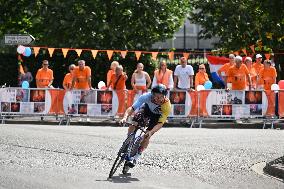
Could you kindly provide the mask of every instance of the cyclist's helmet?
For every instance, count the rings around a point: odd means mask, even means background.
[[[161,84],[157,84],[157,85],[153,87],[151,92],[152,94],[155,93],[159,93],[164,95],[165,97],[167,94],[167,90],[165,86],[166,85]]]

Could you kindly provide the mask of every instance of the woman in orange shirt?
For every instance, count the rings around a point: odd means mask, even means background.
[[[110,81],[113,74],[115,74],[116,68],[118,65],[119,67],[119,63],[117,61],[113,61],[111,64],[110,69],[107,73],[107,85],[108,85]]]
[[[208,81],[209,80],[208,75],[206,72],[205,66],[206,65],[203,64],[199,65],[199,70],[195,77],[195,89],[197,89],[197,86],[200,85],[204,85],[206,81]]]
[[[256,89],[257,85],[257,73],[255,69],[252,65],[252,61],[251,57],[246,57],[245,60],[245,64],[247,67],[250,75],[251,81],[252,82],[251,85],[251,89],[254,89],[252,90]],[[247,87],[248,85],[248,80],[247,82]]]
[[[67,90],[71,89],[72,85],[72,83],[73,73],[72,75],[74,68],[75,70],[75,65],[73,64],[72,63],[69,67],[69,72],[71,73],[67,73],[64,78],[63,83],[63,87],[66,91]]]
[[[75,68],[73,72],[72,86],[71,89],[76,88],[74,89],[88,90],[92,89],[91,82],[91,70],[89,66],[85,66],[85,61],[83,60],[79,60],[78,63],[78,67]]]
[[[158,85],[156,84],[161,84],[165,85],[167,89],[172,89],[173,87],[173,78],[172,71],[168,69],[167,70],[167,65],[165,60],[164,60],[160,62],[159,67],[156,71],[155,69],[152,85],[152,87]]]
[[[260,73],[259,88],[261,89],[263,88],[265,90],[271,90],[271,85],[276,83],[276,79],[277,75],[276,69],[272,66],[271,65],[271,61],[269,60],[265,60],[264,63],[264,69],[262,69]]]

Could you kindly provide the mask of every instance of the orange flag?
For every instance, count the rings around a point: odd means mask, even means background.
[[[243,51],[243,52],[247,57],[247,52],[245,48],[241,50]]]
[[[77,49],[75,50],[78,56],[79,57],[80,57],[82,50],[83,49]]]
[[[168,56],[171,61],[175,60],[174,59],[174,52],[172,51],[173,52],[168,52]]]
[[[152,59],[155,60],[157,59],[158,52],[152,52]]]
[[[34,52],[35,56],[37,56],[39,52],[40,48],[41,47],[33,47]]]
[[[269,60],[271,55],[269,54],[265,54],[266,60]]]
[[[96,58],[98,50],[91,50],[91,54],[92,53],[94,60]]]
[[[48,48],[49,54],[51,58],[53,54],[53,53],[55,49],[56,48]]]
[[[141,51],[135,51],[135,53],[137,60],[139,60],[141,55]]]
[[[107,54],[110,61],[111,59],[113,54],[113,50],[107,50]]]
[[[184,56],[187,60],[189,57],[190,53],[183,53],[183,58]]]
[[[251,45],[250,48],[255,55],[255,50],[254,45]]]
[[[67,54],[69,50],[70,49],[63,48],[62,47],[62,51],[63,53],[65,59]]]
[[[234,53],[235,55],[239,55],[239,51],[235,51]]]
[[[122,57],[125,58],[126,57],[127,51],[120,51]]]

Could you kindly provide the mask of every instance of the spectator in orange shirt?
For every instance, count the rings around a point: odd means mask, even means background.
[[[152,85],[152,87],[156,86],[157,84],[161,84],[165,85],[167,89],[172,89],[173,87],[173,72],[171,70],[167,69],[167,65],[165,60],[162,60],[159,65],[159,67],[158,69],[154,71],[154,75]]]
[[[226,83],[227,77],[227,73],[230,67],[235,65],[235,60],[234,62],[235,55],[233,54],[229,54],[229,62],[220,67],[218,71],[217,70],[219,77],[220,75],[225,83]]]
[[[47,67],[49,66],[48,60],[43,60],[42,64],[42,68],[37,71],[36,78],[36,82],[37,88],[53,88],[52,84],[54,79],[53,75],[53,71]]]
[[[276,79],[277,75],[276,69],[272,66],[271,65],[271,61],[269,60],[265,60],[264,63],[264,69],[262,69],[260,73],[259,88],[262,89],[267,90],[271,90],[271,85],[276,83]]]
[[[197,89],[197,86],[200,85],[204,85],[206,81],[208,81],[209,80],[208,75],[206,72],[205,66],[204,64],[200,64],[199,66],[199,70],[195,77],[195,89]]]
[[[64,78],[63,83],[63,88],[66,90],[70,90],[72,86],[73,72],[75,68],[75,65],[73,64],[72,63],[69,67],[69,72],[71,73],[67,73]]]
[[[113,74],[112,74],[109,84],[108,83],[107,88],[110,88],[114,90],[122,90],[126,89],[126,87],[125,83],[128,78],[125,72],[123,72],[123,67],[120,65],[116,67],[116,72]]]
[[[261,71],[264,67],[264,65],[262,63],[262,55],[258,54],[256,56],[256,61],[253,65],[253,67],[254,67],[257,74],[257,76],[258,78]]]
[[[85,66],[85,61],[83,60],[79,60],[78,63],[78,67],[75,68],[73,72],[72,86],[71,89],[75,88],[76,89],[88,90],[92,89],[91,82],[91,70],[89,66]]]
[[[119,67],[119,63],[117,61],[113,61],[111,64],[110,69],[107,74],[107,86],[109,83],[112,75],[115,74],[116,68],[118,65]]]
[[[252,89],[256,89],[257,85],[257,74],[255,69],[252,65],[252,61],[251,57],[246,57],[245,60],[245,65],[246,65],[248,69],[250,74],[251,80],[252,83],[251,84],[252,86],[251,87]],[[248,86],[248,83],[247,84]]]
[[[245,64],[242,64],[242,57],[240,56],[236,56],[235,59],[235,65],[229,68],[227,78],[227,89],[230,90],[230,88],[228,85],[230,82],[232,85],[232,90],[246,90],[247,86],[247,79],[249,84],[249,89],[251,89],[251,81],[249,71]]]
[[[107,84],[107,88],[111,88],[111,89],[115,90],[118,98],[119,104],[117,112],[117,116],[122,116],[124,115],[125,107],[125,91],[126,87],[125,83],[128,78],[126,74],[126,73],[123,72],[123,67],[120,65],[116,67],[116,71],[115,74],[113,74],[108,85]]]

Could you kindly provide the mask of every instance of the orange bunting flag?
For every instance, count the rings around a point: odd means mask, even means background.
[[[250,48],[255,55],[255,50],[254,45],[251,45]]]
[[[120,51],[122,58],[125,58],[127,53],[127,51]]]
[[[48,48],[49,54],[51,58],[53,54],[53,53],[55,49],[56,48]]]
[[[38,55],[40,48],[41,47],[33,47],[34,53],[36,58],[37,54]]]
[[[169,52],[168,55],[169,58],[172,62],[174,59],[174,52],[172,51],[173,52]]]
[[[107,54],[110,61],[111,59],[113,54],[113,50],[107,50]]]
[[[75,50],[78,56],[79,57],[80,57],[82,50],[83,49],[77,49]]]
[[[63,48],[62,49],[62,50],[64,58],[66,58],[67,52],[68,54],[69,49]]]
[[[91,54],[92,53],[94,60],[96,58],[98,50],[91,50]]]
[[[234,53],[235,55],[239,55],[239,51],[235,51]]]
[[[157,59],[158,52],[152,52],[152,59],[155,60]]]
[[[190,53],[183,53],[183,58],[184,56],[187,60],[189,57]]]
[[[247,51],[244,47],[244,49],[242,49],[243,53],[247,56]]]
[[[137,60],[139,60],[141,55],[141,51],[135,51],[135,53]]]
[[[269,54],[265,54],[266,60],[269,60],[271,55]]]

